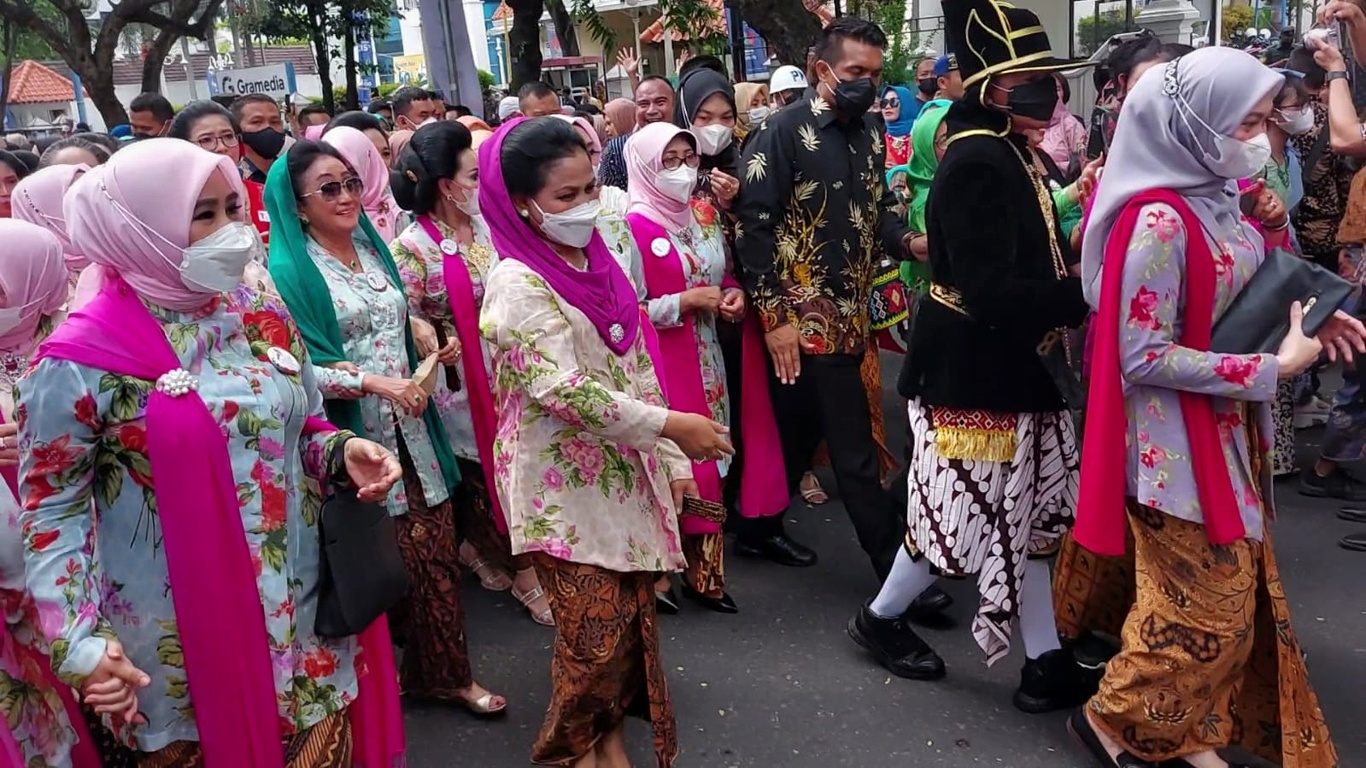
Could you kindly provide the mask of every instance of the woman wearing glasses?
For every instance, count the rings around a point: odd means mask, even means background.
[[[482,716],[503,711],[507,703],[473,681],[464,635],[464,618],[459,593],[460,575],[451,494],[461,480],[448,436],[425,390],[412,379],[418,360],[410,328],[404,286],[389,250],[362,209],[363,183],[338,150],[326,144],[302,141],[291,147],[283,162],[274,163],[266,181],[265,199],[272,223],[270,271],[305,340],[331,423],[375,440],[399,456],[404,479],[387,497],[390,514],[396,517],[402,551],[411,577],[402,682],[407,694],[454,703]]]

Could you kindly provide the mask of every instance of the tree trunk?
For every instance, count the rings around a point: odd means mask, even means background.
[[[345,14],[343,21],[343,51],[345,66],[345,109],[350,110],[359,110],[358,78],[356,50],[356,26],[354,15],[348,10],[344,10]],[[343,4],[343,9],[348,9],[350,4]]]
[[[175,42],[179,39],[171,33],[162,30],[158,32],[147,49],[143,63],[141,91],[145,93],[158,93],[162,91],[161,77],[165,60]],[[192,70],[189,75],[193,77]]]
[[[581,51],[574,21],[564,4],[563,0],[547,0],[546,5],[555,27],[556,34],[559,39],[564,56],[569,57],[576,57],[581,55]]]
[[[330,68],[330,58],[323,20],[318,18],[311,35],[317,69],[323,96],[324,107],[329,113],[333,113],[336,107]]]
[[[514,93],[523,85],[540,79],[542,58],[540,39],[540,18],[544,9],[543,0],[510,0],[509,5],[513,11],[513,25],[508,36],[512,69],[511,88]]]
[[[767,42],[769,52],[786,64],[794,64],[804,70],[807,50],[821,32],[821,26],[815,15],[808,11],[800,0],[740,0],[741,15],[744,21]]]
[[[0,70],[0,95],[9,94],[9,85],[15,58],[15,52],[18,30],[16,24],[7,17],[0,18],[0,41],[3,41],[5,55],[3,65],[3,70]],[[6,103],[0,103],[0,128],[7,128],[6,121]]]
[[[116,126],[129,124],[128,116],[124,106],[116,94],[112,68],[102,68],[91,66],[75,68],[81,79],[82,84],[95,107],[100,113],[105,125],[110,129]]]

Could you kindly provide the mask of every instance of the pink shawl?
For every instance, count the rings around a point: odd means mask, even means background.
[[[741,392],[731,394],[740,397],[740,433],[744,441],[745,459],[742,464],[739,511],[743,517],[765,517],[780,513],[790,502],[776,425],[769,396],[764,348],[754,312],[746,316],[742,350]],[[672,408],[711,417],[711,410],[706,400],[695,332],[695,317],[684,313],[681,327],[657,330],[658,342],[657,372]],[[656,297],[683,292],[687,288],[681,257],[659,223],[635,211],[625,217],[634,238],[643,256],[647,296]],[[693,462],[693,472],[702,500],[722,502],[722,486],[716,461]],[[689,515],[680,516],[681,532],[688,535],[720,533],[720,524]],[[670,250],[662,257],[653,256],[655,242],[669,243]]]
[[[343,126],[328,130],[322,141],[338,150],[364,184],[361,201],[363,209],[383,241],[387,244],[393,241],[397,235],[396,220],[401,211],[390,190],[389,168],[372,141],[366,134],[353,128]]]
[[[493,443],[496,435],[497,419],[486,364],[484,343],[479,328],[479,314],[474,302],[473,281],[455,242],[443,237],[432,217],[424,215],[417,219],[424,232],[441,251],[444,283],[462,353],[463,384],[468,395],[477,451],[491,504],[495,525],[501,534],[507,534],[507,522],[498,496],[494,473]]]
[[[148,450],[174,604],[189,683],[194,692],[195,718],[207,764],[240,768],[283,768],[277,706],[265,625],[251,557],[243,531],[227,447],[214,417],[194,389],[178,397],[157,387],[150,394],[146,410]],[[35,361],[50,357],[154,382],[181,366],[163,330],[122,277],[110,274],[100,294],[82,310],[72,314],[40,348]],[[382,756],[364,768],[389,768],[402,762],[402,738],[394,667],[386,623],[382,618],[361,636],[361,651],[370,673],[359,678],[359,699],[349,708],[359,756]],[[325,421],[310,417],[306,432],[332,429]]]

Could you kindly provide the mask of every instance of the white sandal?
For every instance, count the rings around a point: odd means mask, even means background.
[[[512,590],[512,594],[527,610],[532,619],[537,623],[544,626],[555,627],[555,621],[543,588],[539,585],[528,592],[519,592],[514,583]],[[540,612],[535,611],[531,604],[539,599],[546,599],[546,608]]]

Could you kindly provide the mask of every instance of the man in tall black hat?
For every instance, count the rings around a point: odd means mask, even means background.
[[[1057,640],[1048,563],[1073,519],[1079,451],[1066,398],[1078,391],[1068,369],[1062,330],[1079,325],[1088,314],[1079,279],[1068,275],[1073,257],[1059,228],[1048,189],[1030,161],[1024,131],[1047,127],[1058,97],[1053,73],[1084,64],[1055,58],[1037,15],[993,0],[943,0],[949,48],[956,53],[966,95],[947,113],[948,146],[930,190],[926,223],[932,288],[918,310],[898,388],[909,401],[911,453],[907,539],[881,591],[850,621],[849,634],[897,676],[926,680],[944,675],[944,661],[898,617],[938,576],[977,576],[981,603],[971,629],[990,664],[1007,655],[1014,625],[1018,622],[1028,658],[1013,703],[1031,714],[1078,705],[1086,697],[1085,675]]]

